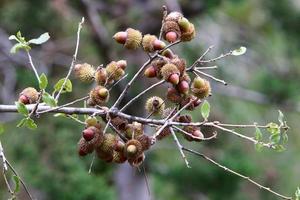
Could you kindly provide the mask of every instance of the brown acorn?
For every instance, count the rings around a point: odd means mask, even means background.
[[[180,73],[176,66],[176,65],[169,63],[167,64],[165,64],[161,69],[161,73],[164,79],[169,82],[175,85],[177,85],[179,82],[179,75]]]
[[[180,103],[183,99],[183,97],[181,97],[180,93],[173,87],[169,88],[168,87],[167,94],[167,99],[172,102],[175,103]]]
[[[19,100],[17,100],[21,103],[26,104],[31,104],[36,103],[39,97],[39,92],[34,88],[32,87],[28,87],[26,88],[21,92],[19,96]]]
[[[156,72],[157,70],[154,66],[150,65],[152,66],[147,67],[144,73],[145,76],[149,78],[152,78],[157,76]]]
[[[180,75],[183,75],[185,73],[186,67],[186,61],[183,59],[176,57],[172,59],[171,60],[170,62],[176,66],[180,73]]]
[[[205,98],[205,97],[209,96],[210,92],[211,94],[211,89],[209,81],[206,80],[201,78],[198,76],[194,78],[191,88],[191,90],[195,96],[201,99]]]
[[[127,37],[126,41],[124,45],[127,49],[138,49],[136,48],[140,47],[142,40],[142,35],[140,31],[130,28],[129,27],[126,31],[127,33]]]
[[[107,69],[100,67],[102,68],[98,68],[95,73],[95,80],[98,85],[104,85],[106,83],[108,76],[106,70]]]
[[[179,92],[183,94],[187,94],[189,90],[189,83],[186,81],[180,81],[178,85],[177,86]]]
[[[125,131],[128,124],[128,120],[127,120],[124,118],[118,116],[111,119],[111,121],[112,125],[117,129],[120,131]]]
[[[84,64],[76,64],[74,67],[74,72],[76,77],[83,82],[92,82],[94,79],[95,74],[95,70],[91,65],[87,63],[82,63]]]
[[[187,41],[191,41],[193,38],[194,40],[194,38],[196,34],[194,25],[191,23],[190,22],[189,28],[186,32],[182,32],[181,37],[181,41],[185,42]]]
[[[141,143],[142,147],[143,151],[144,151],[148,150],[151,146],[151,138],[148,136],[144,134],[142,135],[141,135],[135,138]]]
[[[91,143],[87,142],[84,138],[80,138],[79,142],[78,143],[78,153],[80,156],[84,156],[88,154],[93,152],[94,148],[94,145]]]
[[[143,149],[142,145],[139,141],[135,139],[130,139],[132,140],[127,141],[125,145],[125,154],[129,161],[130,158],[130,160],[134,160],[143,153]]]
[[[155,115],[160,115],[162,114],[165,107],[165,104],[163,99],[159,97],[155,96],[151,97],[146,101],[145,107],[148,113],[153,113]]]
[[[95,88],[91,90],[89,96],[90,96],[90,100],[89,98],[91,104],[98,105],[102,105],[108,101],[109,99],[109,92],[105,87],[101,86],[96,86]]]
[[[110,62],[106,67],[107,76],[111,81],[111,79],[115,81],[116,81],[122,78],[122,77],[125,73],[121,66],[119,65],[118,64],[118,63],[114,61]]]

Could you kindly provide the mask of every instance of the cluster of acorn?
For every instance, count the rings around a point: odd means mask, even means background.
[[[110,133],[103,133],[102,127],[96,118],[90,117],[86,120],[86,127],[82,132],[82,136],[78,143],[78,155],[83,156],[92,153],[94,150],[98,158],[107,162],[122,163],[127,161],[133,166],[139,166],[143,162],[145,158],[144,151],[150,148],[151,142],[151,138],[147,136],[143,133],[143,126],[136,122],[130,124],[125,120],[118,117],[113,118],[111,123],[120,131],[124,131],[126,139],[125,144],[122,139],[115,135]]]
[[[39,93],[35,88],[31,87],[29,87],[25,88],[19,95],[19,99],[17,100],[21,103],[26,104],[33,104],[37,102],[39,97]]]

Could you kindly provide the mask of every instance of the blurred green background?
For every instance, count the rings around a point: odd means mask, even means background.
[[[247,142],[226,133],[219,132],[217,140],[199,143],[183,143],[208,155],[228,167],[252,177],[259,182],[287,195],[293,195],[300,182],[300,161],[298,156],[300,152],[299,122],[300,118],[299,90],[300,82],[300,24],[300,2],[296,0],[277,1],[269,0],[177,0],[156,1],[144,0],[109,0],[105,1],[89,0],[0,0],[0,104],[13,104],[21,90],[28,86],[37,86],[24,51],[12,56],[9,52],[12,44],[7,37],[20,29],[25,37],[32,38],[48,31],[52,39],[42,46],[33,48],[32,55],[40,73],[46,73],[52,85],[66,74],[75,48],[77,25],[83,15],[86,19],[81,38],[78,62],[88,62],[96,66],[107,63],[112,60],[126,59],[128,63],[128,71],[130,77],[148,57],[141,51],[129,51],[112,41],[112,34],[128,27],[136,28],[145,33],[158,34],[161,22],[161,7],[166,4],[170,10],[179,10],[196,25],[197,37],[190,43],[184,43],[172,49],[191,64],[211,45],[216,46],[207,57],[212,58],[240,46],[247,46],[247,53],[239,57],[229,57],[217,62],[218,70],[208,72],[228,82],[228,86],[212,83],[213,96],[209,98],[212,109],[211,119],[227,123],[244,124],[277,122],[278,109],[283,111],[290,127],[287,151],[277,153],[266,149],[262,152],[256,152],[252,143]],[[38,129],[34,131],[15,128],[19,115],[0,113],[0,120],[5,123],[5,133],[0,136],[6,155],[26,182],[33,195],[39,199],[101,199],[140,200],[144,199],[201,200],[213,200],[228,199],[235,200],[276,199],[276,197],[230,174],[200,158],[188,155],[192,168],[187,170],[172,139],[163,140],[146,154],[145,166],[152,197],[148,196],[143,173],[126,165],[109,164],[96,160],[91,176],[87,173],[92,157],[78,158],[76,150],[82,127],[73,121],[67,119],[55,118],[50,114],[37,119]],[[92,86],[81,84],[72,77],[74,93],[63,95],[60,104],[86,95]],[[134,84],[127,100],[154,82],[143,79],[143,84]],[[0,178],[0,197],[5,200],[9,197],[3,178]],[[139,115],[145,99],[141,99],[136,106],[132,106],[128,112]],[[116,97],[125,85],[124,81],[115,90],[112,98]],[[238,130],[249,136],[253,136],[254,129]],[[194,120],[201,120],[200,112],[194,111]],[[19,199],[28,199],[23,190],[19,195]],[[153,92],[162,96],[161,89]],[[213,130],[205,130],[209,133]]]

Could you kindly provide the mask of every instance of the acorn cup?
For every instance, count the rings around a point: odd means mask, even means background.
[[[135,138],[141,143],[142,147],[143,151],[144,151],[148,150],[151,146],[151,137],[148,136],[144,134],[142,135],[141,135]]]
[[[142,35],[140,31],[130,28],[129,28],[124,32],[117,32],[113,37],[118,43],[123,44],[124,44],[124,47],[128,49],[133,49],[133,50],[138,48],[139,47],[140,47],[142,40]]]
[[[19,95],[19,99],[17,100],[21,103],[26,104],[32,104],[36,103],[39,97],[39,92],[34,88],[32,87],[29,87],[25,88]]]
[[[191,23],[190,22],[189,27],[187,31],[181,33],[181,41],[185,42],[190,41],[195,38],[195,36],[196,34],[194,25]]]
[[[137,122],[132,122],[132,123],[127,125],[125,132],[125,134],[126,138],[131,139],[135,138],[143,134],[144,128],[142,124]]]
[[[121,164],[122,163],[126,162],[127,159],[125,155],[124,156],[124,152],[122,152],[114,151],[113,154],[113,160],[111,160],[115,163]]]
[[[106,82],[108,77],[107,73],[105,68],[100,67],[100,68],[97,69],[95,73],[95,80],[98,85],[105,85]]]
[[[123,71],[124,65],[125,65],[125,68],[127,64],[120,64],[122,63],[118,62],[120,63],[113,61],[111,62],[107,65],[105,69],[106,69],[107,77],[109,80],[109,81],[111,80],[116,81],[122,78],[122,77],[125,73],[124,69]]]
[[[143,147],[141,143],[137,140],[136,139],[132,139],[128,141],[127,141],[125,145],[125,149],[124,151],[125,155],[130,162],[130,160],[132,161],[136,160],[143,152]]]
[[[208,97],[211,92],[211,89],[210,84],[207,80],[203,79],[198,76],[194,78],[191,88],[192,93],[197,97],[201,99]]]
[[[104,134],[103,141],[102,143],[95,148],[98,158],[103,160],[107,162],[111,162],[113,159],[113,155],[115,146],[117,142],[118,141],[116,136],[112,134],[108,133],[106,134]]]
[[[167,94],[167,99],[172,102],[177,104],[178,103],[182,102],[183,98],[184,99],[177,90],[178,89],[173,88],[175,87],[170,87],[169,89],[168,87]]]
[[[101,86],[96,86],[95,88],[90,91],[89,98],[90,96],[89,100],[89,104],[92,105],[102,105],[106,103],[109,99],[109,92],[105,87]]]
[[[179,82],[179,77],[180,79],[179,75],[180,73],[176,66],[176,65],[169,63],[167,64],[165,64],[161,69],[161,73],[165,81],[166,80],[168,82],[172,83],[173,85],[177,85]]]
[[[92,153],[94,149],[94,144],[87,141],[83,138],[80,138],[79,142],[78,143],[78,152],[79,156],[86,156],[88,154]]]
[[[151,97],[146,101],[145,107],[148,113],[152,113],[154,115],[162,115],[165,108],[165,104],[163,99],[159,97],[155,96]]]
[[[91,65],[87,63],[82,63],[84,64],[76,64],[74,67],[74,71],[76,78],[78,78],[80,81],[88,83],[93,81],[95,76],[95,69]]]

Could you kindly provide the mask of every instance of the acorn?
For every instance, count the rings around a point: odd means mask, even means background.
[[[177,86],[179,92],[183,94],[187,94],[189,90],[189,83],[186,81],[181,81]]]
[[[180,103],[183,99],[178,91],[173,87],[169,88],[168,87],[167,94],[167,99],[172,102],[175,103]]]
[[[28,87],[26,88],[20,93],[18,101],[21,103],[26,104],[31,104],[36,103],[39,97],[39,92],[34,88],[32,87]]]
[[[96,117],[89,116],[85,121],[86,126],[88,127],[92,126],[96,126],[98,123],[97,119],[96,118]]]
[[[117,129],[121,131],[125,131],[128,124],[128,120],[124,118],[118,116],[111,119],[111,121],[112,125]]]
[[[153,35],[148,34],[144,36],[142,40],[142,44],[144,51],[148,52],[150,53],[155,51],[154,47],[154,43],[157,39],[157,37]]]
[[[108,101],[109,97],[109,93],[108,89],[104,88],[106,87],[100,86],[96,86],[95,88],[91,90],[89,95],[90,97],[90,103],[93,104],[98,105],[102,105]]]
[[[128,159],[130,159],[134,160],[143,153],[143,149],[142,145],[139,141],[135,139],[130,139],[132,140],[127,141],[125,145],[125,154]]]
[[[148,150],[151,146],[151,138],[148,136],[144,134],[142,135],[141,135],[135,138],[141,143],[142,147],[143,151],[144,151]]]
[[[193,137],[194,136],[193,140],[196,141],[200,141],[204,139],[204,137],[203,133],[199,130],[194,130],[196,131],[192,132]]]
[[[180,73],[176,66],[174,64],[168,63],[169,64],[165,64],[161,69],[161,73],[164,79],[169,82],[175,85],[177,85],[179,82],[179,75]]]
[[[180,73],[180,75],[183,75],[185,73],[186,67],[186,61],[183,59],[176,57],[172,59],[171,60],[170,62],[176,66]]]
[[[80,156],[84,156],[88,154],[93,152],[94,148],[94,145],[91,143],[87,142],[84,138],[80,138],[79,142],[78,143],[78,153]]]
[[[172,43],[176,41],[181,38],[181,32],[179,27],[177,23],[178,22],[170,21],[165,21],[165,23],[163,25],[163,35],[164,39],[171,43]]]
[[[125,131],[125,135],[128,139],[132,139],[137,137],[138,136],[143,134],[143,130],[144,128],[142,124],[137,122],[133,122],[132,124],[128,124]]]
[[[195,35],[196,34],[194,25],[191,23],[190,22],[189,28],[186,32],[182,32],[181,37],[181,41],[185,42],[188,41],[192,41],[190,40],[194,39]]]
[[[120,163],[118,164],[123,163],[127,160],[127,159],[123,152],[114,151],[113,154],[113,160],[111,160],[115,163]]]
[[[153,61],[152,60],[151,65],[155,68],[156,72],[156,77],[160,79],[163,78],[162,73],[161,75],[161,70],[164,65],[168,63],[167,62],[165,59],[158,59]]]
[[[183,32],[187,32],[189,29],[190,23],[188,19],[184,17],[183,17],[178,20],[178,24],[180,28],[181,31]]]
[[[95,136],[95,129],[94,131],[95,126],[94,128],[90,127],[88,128],[84,130],[83,129],[82,136],[86,141],[91,141]]]
[[[205,97],[209,96],[210,92],[211,94],[211,89],[209,81],[206,80],[201,78],[198,76],[194,78],[191,88],[191,90],[195,96],[201,99],[205,98]]]
[[[153,113],[155,115],[160,115],[162,114],[165,107],[165,104],[163,99],[159,97],[155,96],[151,97],[146,101],[145,107],[148,113]]]
[[[96,151],[97,155],[99,158],[104,160],[108,162],[112,161],[113,157],[114,148],[117,142],[117,139],[115,135],[108,133],[106,134],[104,134],[103,141],[100,145],[96,147]]]
[[[108,78],[113,80],[116,81],[120,79],[121,79],[121,78],[125,73],[124,71],[117,62],[113,61],[111,62],[107,65],[105,69],[106,69],[107,74]]]
[[[104,85],[106,83],[108,75],[107,74],[106,69],[101,67],[102,68],[98,68],[95,73],[95,80],[98,85]]]
[[[117,61],[118,68],[119,67],[124,70],[126,69],[127,65],[127,61],[125,60],[121,60]]]
[[[145,158],[145,154],[144,153],[139,156],[134,160],[128,160],[129,163],[134,167],[138,167],[144,162]]]
[[[187,135],[185,132],[184,137],[185,139],[189,141],[193,141],[194,139],[193,140],[193,135],[192,133],[197,130],[197,127],[195,126],[185,126],[183,129],[184,131],[188,133]]]
[[[115,41],[121,44],[125,44],[125,43],[127,39],[127,32],[121,31],[122,32],[117,32],[113,37],[113,39],[117,40]]]
[[[184,106],[191,101],[190,105],[185,109],[187,110],[191,110],[191,111],[193,110],[200,105],[201,101],[198,97],[196,97],[193,95],[189,95],[180,102],[180,106],[182,107]]]
[[[125,145],[119,138],[115,144],[114,149],[114,150],[118,152],[123,152],[123,151],[125,147]]]
[[[126,41],[124,45],[127,49],[138,49],[136,48],[140,47],[142,40],[142,35],[140,31],[130,28],[129,27],[126,31],[127,33],[127,37]]]
[[[158,39],[156,39],[153,43],[154,50],[163,50],[166,46],[166,44],[162,41]]]
[[[152,78],[157,76],[156,72],[156,68],[155,67],[151,65],[152,66],[147,67],[144,73],[145,76],[149,78]]]
[[[94,79],[95,74],[95,70],[91,65],[87,63],[82,63],[84,64],[76,64],[74,68],[74,71],[75,75],[80,81],[85,82],[92,82]]]

